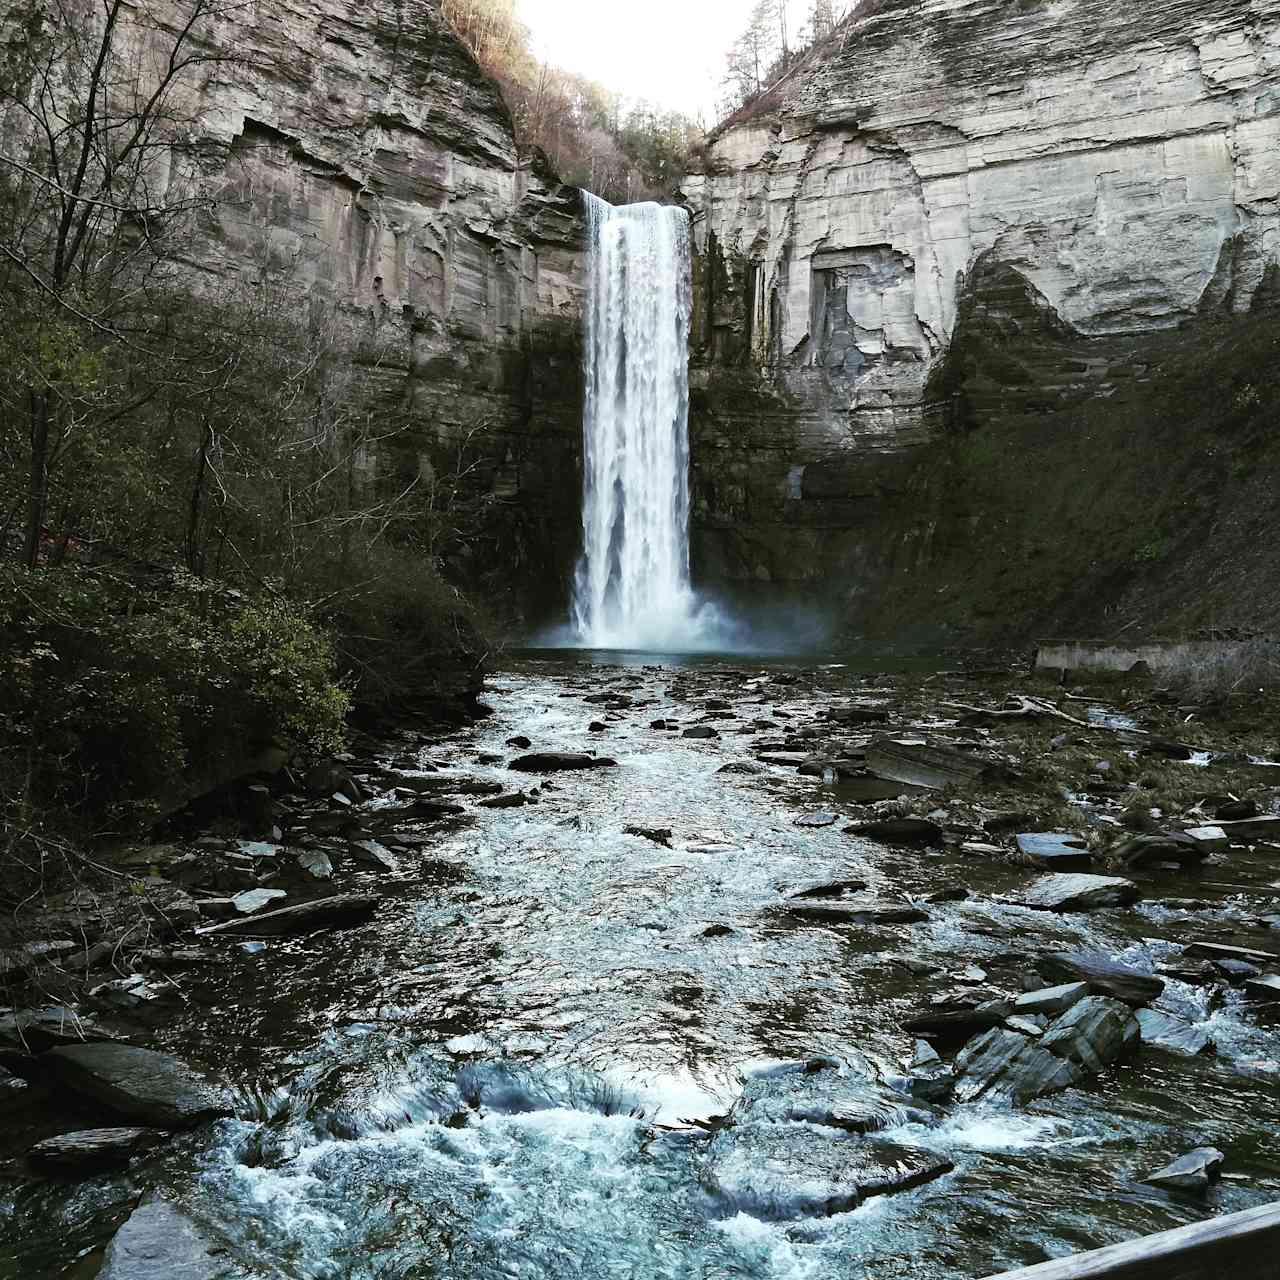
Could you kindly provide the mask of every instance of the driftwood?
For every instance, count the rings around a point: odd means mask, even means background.
[[[200,929],[195,932],[205,936],[280,936],[306,932],[316,929],[354,924],[363,921],[374,912],[379,900],[375,895],[348,894],[325,898]]]
[[[1023,695],[1016,695],[1018,707],[996,710],[955,702],[943,702],[942,706],[962,711],[971,716],[997,721],[1002,720],[1051,718],[1060,720],[1081,728],[1090,729],[1102,727],[1078,719],[1060,710],[1047,700]]]
[[[1277,1272],[1277,1250],[1280,1246],[1280,1202],[1066,1258],[1058,1259],[994,1277],[989,1280],[1224,1280],[1275,1280]]]

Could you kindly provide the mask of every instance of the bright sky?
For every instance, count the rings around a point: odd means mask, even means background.
[[[535,53],[551,63],[588,76],[618,92],[696,116],[703,114],[708,124],[714,122],[728,48],[745,27],[753,0],[643,0],[620,3],[603,0],[519,0],[522,18],[533,34]],[[794,30],[800,30],[810,6],[803,0],[789,0]]]

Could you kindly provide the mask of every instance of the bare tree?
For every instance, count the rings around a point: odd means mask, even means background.
[[[24,363],[24,384],[9,402],[24,404],[29,427],[25,535],[21,554],[28,567],[37,565],[49,496],[49,478],[63,442],[87,420],[128,412],[118,403],[97,403],[92,392],[99,380],[93,350],[112,343],[138,345],[139,319],[202,199],[198,179],[202,148],[187,116],[188,96],[202,67],[229,59],[207,40],[217,19],[241,4],[186,0],[176,29],[164,26],[146,4],[121,0],[26,0],[9,13],[7,54],[0,79],[0,293],[11,318],[19,317],[34,337]]]

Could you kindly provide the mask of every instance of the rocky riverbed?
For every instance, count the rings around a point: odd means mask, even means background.
[[[349,757],[244,790],[234,817],[174,826],[162,843],[101,854],[4,952],[10,1009],[0,1016],[2,1277],[173,1274],[199,1276],[780,1276],[973,1277],[1275,1199],[1280,1179],[1280,724],[1265,701],[1205,709],[1136,675],[1103,687],[1049,684],[1008,668],[967,672],[710,661],[664,667],[547,655],[512,661],[490,689],[495,714],[473,727],[358,741]]]

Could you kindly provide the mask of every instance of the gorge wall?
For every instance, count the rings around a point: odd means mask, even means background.
[[[1280,623],[1280,598],[1255,582],[1275,569],[1278,414],[1275,326],[1265,318],[1280,269],[1280,0],[872,0],[774,94],[710,140],[703,171],[684,184],[697,244],[693,434],[696,575],[747,597],[782,595],[830,608],[849,635],[913,635],[930,640],[1078,629]]]
[[[486,510],[475,544],[453,549],[459,576],[503,587],[503,613],[538,615],[562,609],[580,538],[581,308],[584,233],[580,193],[562,185],[540,158],[521,159],[502,94],[451,31],[435,0],[307,0],[286,6],[257,0],[217,8],[217,17],[193,27],[195,53],[213,58],[182,81],[192,129],[209,145],[199,183],[216,201],[189,254],[193,277],[211,291],[253,286],[270,272],[303,315],[317,307],[340,316],[363,393],[415,424],[384,442],[363,469],[391,484],[466,471],[466,484]],[[135,13],[124,32],[136,50],[141,80],[193,11],[189,0],[158,0]]]

